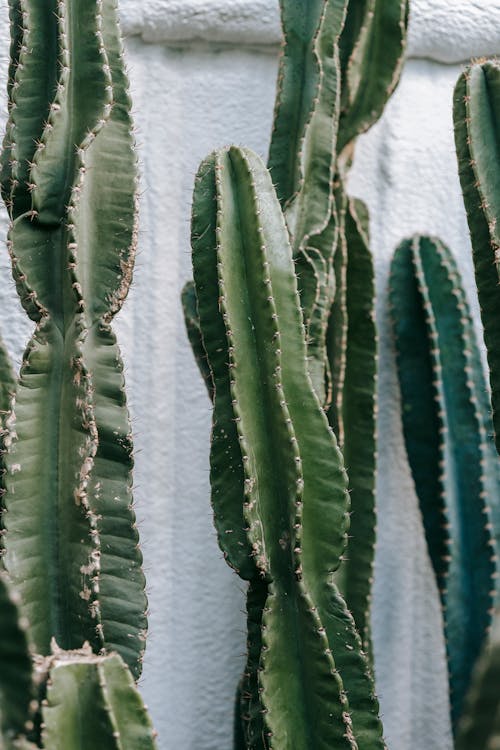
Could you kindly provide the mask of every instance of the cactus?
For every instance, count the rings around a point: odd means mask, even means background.
[[[348,469],[352,508],[350,540],[337,580],[361,633],[365,650],[371,652],[370,618],[371,589],[375,543],[376,409],[377,334],[375,323],[375,293],[374,270],[369,247],[368,211],[361,201],[349,199],[344,188],[353,156],[355,138],[376,122],[399,80],[405,47],[409,5],[407,0],[364,0],[349,3],[346,20],[339,41],[341,86],[334,191],[338,240],[335,252],[326,338],[326,369],[328,418],[338,438]]]
[[[25,353],[17,386],[6,460],[5,566],[20,593],[22,613],[30,624],[29,636],[37,653],[48,655],[53,637],[61,648],[76,649],[88,640],[96,650],[105,649],[119,652],[137,678],[140,673],[146,626],[144,583],[131,492],[132,447],[120,355],[110,323],[125,298],[131,278],[136,238],[136,167],[125,77],[114,0],[94,0],[84,3],[60,0],[50,11],[39,0],[11,1],[12,52],[8,123],[3,152],[2,192],[11,217],[9,244],[15,281],[23,306],[37,326]]]
[[[193,207],[193,265],[201,333],[215,385],[215,397],[211,457],[212,497],[220,543],[230,565],[251,582],[249,616],[255,623],[249,630],[249,663],[241,699],[249,701],[246,735],[248,747],[327,747],[383,747],[372,682],[354,623],[331,579],[345,546],[349,503],[341,456],[309,380],[306,362],[306,347],[290,245],[283,216],[268,173],[258,158],[247,150],[231,148],[208,157],[197,175]],[[256,732],[254,722],[264,724]]]
[[[105,656],[95,656],[88,647],[79,651],[69,652],[56,650],[44,666],[48,673],[47,688],[42,710],[43,720],[42,738],[43,746],[52,750],[68,750],[74,747],[80,750],[93,750],[97,747],[107,750],[152,750],[156,747],[154,730],[130,673],[120,656],[113,654]]]
[[[488,359],[494,424],[497,449],[500,453],[500,373],[498,321],[500,312],[499,267],[500,229],[499,178],[499,157],[498,145],[500,122],[500,106],[498,96],[500,85],[500,62],[493,60],[483,61],[470,65],[459,77],[454,94],[454,129],[460,179],[471,237],[476,280]]]
[[[373,261],[369,247],[367,211],[362,201],[349,199],[342,217],[344,229],[341,235],[342,241],[336,252],[337,292],[328,330],[327,347],[331,362],[334,393],[328,416],[331,424],[339,438],[349,476],[349,488],[352,508],[349,543],[344,561],[337,574],[337,582],[348,603],[362,637],[365,651],[371,654],[370,613],[376,528],[375,493],[376,461],[376,425],[377,337],[374,306],[375,290]]]
[[[360,134],[366,131],[379,119],[386,104],[398,84],[403,62],[409,11],[409,0],[351,0],[347,19],[340,40],[340,57],[342,68],[342,86],[341,115],[339,124],[338,149],[339,155]]]
[[[493,750],[500,745],[500,695],[498,689],[500,674],[500,640],[499,619],[498,614],[495,618],[491,636],[475,666],[472,683],[466,699],[464,711],[459,723],[456,744],[456,750]]]
[[[498,506],[500,483],[499,462],[490,436],[491,428],[486,391],[480,358],[467,303],[457,268],[449,250],[438,240],[417,236],[399,245],[392,264],[390,296],[396,341],[405,441],[422,513],[429,552],[442,602],[449,673],[452,721],[455,728],[462,711],[464,698],[470,683],[473,666],[479,654],[490,623],[495,596],[496,558],[490,507]]]
[[[2,666],[0,673],[0,748],[4,747],[9,750],[13,743],[29,729],[31,702],[34,696],[31,657],[29,653],[26,626],[20,617],[15,596],[5,574],[0,574],[0,662]]]
[[[268,166],[285,221],[293,257],[307,342],[307,376],[300,386],[309,393],[308,376],[319,404],[323,405],[351,464],[350,489],[353,501],[354,535],[347,552],[337,547],[335,580],[324,590],[324,571],[308,566],[307,586],[319,600],[318,608],[352,708],[353,735],[361,748],[382,743],[371,676],[361,646],[370,654],[369,614],[375,534],[375,437],[376,337],[373,306],[374,289],[373,268],[368,247],[367,211],[360,203],[348,200],[342,186],[353,150],[343,148],[379,117],[398,80],[404,47],[408,10],[407,0],[357,2],[342,0],[318,0],[305,4],[296,0],[280,0],[284,37]],[[225,278],[217,276],[214,260],[212,272],[201,270],[200,252],[212,241],[212,254],[218,229],[214,205],[219,199],[217,186],[220,169],[231,170],[232,190],[226,185],[231,205],[238,195],[237,182],[241,178],[249,195],[245,169],[227,166],[236,161],[255,158],[233,149],[207,159],[198,175],[193,218],[193,257],[196,289],[189,281],[182,294],[186,326],[194,354],[214,406],[211,453],[212,502],[219,543],[228,563],[248,582],[248,647],[247,666],[236,698],[244,720],[244,736],[248,748],[263,748],[269,726],[268,705],[262,707],[260,671],[265,663],[267,625],[266,602],[271,593],[261,577],[262,533],[257,534],[262,520],[253,515],[253,500],[243,506],[241,499],[253,486],[254,476],[247,476],[241,453],[240,415],[234,412],[232,351],[238,343],[231,324],[228,345],[225,318],[216,310]],[[263,220],[260,225],[264,233],[281,224],[277,213],[268,229]],[[240,717],[236,715],[235,745],[241,745]],[[336,585],[340,585],[355,619],[347,610]],[[362,732],[363,716],[370,716],[370,730]],[[341,632],[331,626],[331,616],[343,623]],[[283,312],[294,321],[296,312],[288,305]],[[345,142],[338,149],[339,122]],[[331,536],[339,533],[338,523],[332,523]],[[381,31],[388,46],[382,56]],[[317,422],[318,437],[326,426]],[[260,174],[262,168],[252,163],[252,169]],[[262,175],[258,182],[269,192]],[[349,93],[341,88],[349,80]],[[361,645],[354,622],[362,635]]]
[[[92,750],[97,747],[112,750],[152,750],[156,748],[154,731],[130,672],[118,654],[95,656],[87,643],[81,650],[61,651],[53,642],[53,652],[48,658],[37,657],[33,668],[26,627],[19,618],[18,605],[4,574],[0,579],[0,649],[2,661],[0,680],[0,749],[5,750],[18,750],[41,747],[51,750],[68,750],[74,747],[80,750]],[[34,721],[37,704],[34,686],[42,696],[40,721]]]

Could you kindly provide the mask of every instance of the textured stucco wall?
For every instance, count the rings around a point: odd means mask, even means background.
[[[178,292],[190,274],[189,213],[193,177],[200,159],[214,147],[233,142],[248,145],[265,156],[271,123],[278,38],[278,0],[121,0],[123,27],[130,36],[127,49],[142,169],[141,231],[134,285],[116,326],[124,353],[136,447],[136,494],[150,599],[150,634],[142,687],[160,734],[160,750],[231,750],[232,699],[244,654],[243,586],[224,563],[216,545],[208,499],[208,451],[210,408],[184,335]],[[453,247],[472,292],[468,237],[456,173],[451,120],[451,92],[464,58],[500,51],[500,0],[413,0],[408,62],[400,86],[380,123],[360,140],[349,189],[370,204],[379,293],[378,314],[381,335],[379,521],[374,617],[378,686],[390,750],[450,750],[444,657],[438,603],[427,556],[415,497],[402,444],[397,387],[386,312],[387,267],[395,244],[404,236],[418,230],[438,234]],[[3,334],[18,362],[31,327],[17,301],[4,251],[0,253],[0,312]],[[5,80],[7,45],[6,0],[0,0],[0,72]],[[5,213],[0,214],[1,245],[6,228]]]

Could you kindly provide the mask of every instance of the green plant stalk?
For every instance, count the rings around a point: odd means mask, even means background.
[[[337,148],[339,156],[356,137],[370,128],[380,117],[387,102],[398,84],[402,68],[405,49],[409,11],[409,0],[350,0],[347,20],[340,41],[340,58],[342,66],[342,109],[339,123]]]
[[[31,702],[34,698],[34,693],[31,656],[29,650],[26,626],[19,614],[18,603],[5,574],[0,572],[0,662],[2,666],[0,673],[0,746],[9,750],[13,743],[30,728],[30,723],[33,711]]]
[[[43,747],[52,750],[93,750],[97,747],[107,750],[154,750],[156,746],[154,730],[132,677],[123,660],[116,654],[102,657],[93,655],[88,649],[80,652],[56,652],[50,661],[46,698],[43,702],[43,728],[42,735]]]
[[[500,450],[500,333],[497,323],[500,313],[499,266],[500,231],[500,188],[498,147],[500,128],[500,66],[497,60],[478,62],[468,67],[459,77],[454,93],[453,107],[454,125],[459,174],[471,237],[476,281],[488,358],[492,408],[497,450]],[[500,517],[496,514],[496,529],[500,528]]]
[[[35,651],[48,656],[52,637],[65,649],[79,648],[87,640],[98,650],[104,648],[120,652],[137,678],[140,673],[146,625],[144,583],[131,491],[132,449],[120,354],[109,322],[120,308],[130,284],[136,241],[136,168],[128,96],[114,1],[93,0],[89,3],[59,2],[50,13],[40,0],[24,0],[11,8],[13,46],[19,48],[11,62],[9,117],[3,157],[3,193],[12,221],[9,244],[17,290],[27,313],[37,325],[26,351],[19,379],[6,461],[5,565],[19,592]]]
[[[339,587],[347,601],[363,641],[366,654],[371,654],[370,613],[376,531],[376,508],[375,497],[376,485],[377,337],[374,306],[375,288],[373,261],[369,247],[367,210],[361,201],[348,200],[346,210],[343,215],[346,258],[343,265],[343,277],[339,278],[337,290],[345,289],[345,299],[341,301],[339,313],[331,318],[338,321],[343,309],[345,323],[337,328],[343,332],[343,340],[336,339],[335,330],[331,332],[331,352],[332,362],[343,360],[342,389],[336,394],[339,419],[336,426],[342,437],[341,447],[349,477],[349,487],[351,502],[351,519],[348,546],[336,578]],[[340,355],[335,356],[335,347],[339,343]],[[331,408],[327,415],[332,415],[336,412]]]
[[[500,675],[500,637],[498,616],[496,616],[493,627],[491,636],[484,648],[474,668],[472,683],[466,698],[463,714],[459,723],[456,741],[456,750],[493,750],[500,744],[500,696],[497,688]]]
[[[262,618],[259,682],[268,747],[286,748],[292,740],[302,747],[322,747],[336,741],[339,747],[369,747],[383,747],[372,683],[354,624],[330,579],[345,545],[348,503],[345,474],[334,438],[316,398],[307,373],[305,339],[286,228],[268,174],[259,159],[247,151],[232,148],[215,154],[204,162],[197,177],[193,208],[193,267],[203,340],[215,383],[214,423],[228,442],[227,429],[236,424],[233,452],[226,476],[227,493],[220,482],[221,472],[214,473],[217,492],[212,494],[216,518],[230,517],[217,506],[231,494],[235,499],[236,515],[242,514],[247,543],[241,546],[240,556],[249,555],[254,579],[263,576],[268,588]],[[217,380],[229,379],[230,410],[223,423]],[[232,525],[223,536],[233,538],[236,530]],[[214,434],[212,448],[212,454],[220,437]],[[349,706],[342,685],[349,694]]]
[[[495,595],[496,557],[489,506],[498,497],[500,476],[497,456],[485,425],[485,387],[480,359],[467,304],[456,265],[448,249],[438,240],[418,236],[400,245],[393,259],[390,294],[398,356],[398,368],[401,391],[405,442],[423,517],[428,547],[442,601],[449,674],[452,718],[454,729],[462,712],[464,698],[470,683],[473,666],[479,654],[490,623]]]

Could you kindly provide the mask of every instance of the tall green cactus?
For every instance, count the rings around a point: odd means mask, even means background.
[[[428,547],[442,601],[448,662],[452,719],[455,728],[461,715],[473,668],[491,622],[497,572],[496,546],[490,508],[498,507],[500,499],[500,466],[490,434],[492,430],[482,366],[468,307],[458,270],[449,250],[438,240],[417,236],[400,244],[393,259],[390,294],[396,342],[405,442],[422,512]]]
[[[500,63],[495,60],[475,62],[464,71],[457,82],[454,94],[454,119],[455,139],[460,179],[471,237],[476,280],[489,365],[492,407],[497,449],[500,453],[500,334],[498,324],[500,313],[499,264],[500,254],[500,179],[499,175],[500,155],[499,147],[500,129]]]
[[[136,166],[126,84],[114,0],[62,1],[50,8],[39,0],[11,1],[11,20],[13,45],[9,89],[9,117],[3,155],[3,195],[12,220],[9,243],[15,281],[23,306],[37,326],[24,356],[16,393],[13,425],[6,458],[5,566],[20,593],[23,613],[30,623],[30,635],[37,653],[49,654],[52,637],[62,648],[79,648],[85,641],[120,653],[136,676],[140,674],[146,624],[144,584],[131,492],[132,447],[120,355],[110,323],[125,298],[131,278],[136,239]]]
[[[20,617],[15,596],[5,574],[0,574],[0,662],[2,666],[0,673],[0,747],[9,750],[13,742],[28,731],[31,711],[31,702],[34,697],[31,657],[29,653],[26,625]]]
[[[375,482],[376,344],[373,266],[368,246],[367,212],[360,202],[348,201],[342,185],[352,156],[351,140],[379,117],[398,80],[405,40],[408,11],[408,0],[371,0],[362,6],[353,0],[315,0],[305,3],[294,0],[280,0],[284,37],[268,166],[284,216],[295,267],[307,345],[307,369],[316,397],[324,408],[350,463],[350,489],[353,505],[353,535],[346,555],[339,548],[335,584],[325,599],[321,571],[310,567],[307,586],[318,592],[319,608],[339,670],[352,703],[354,735],[362,747],[367,747],[367,736],[360,729],[359,716],[374,709],[367,666],[352,621],[335,587],[340,585],[362,636],[363,649],[370,651],[369,611],[375,536]],[[264,663],[267,587],[258,575],[260,555],[268,548],[258,531],[262,522],[242,507],[241,496],[253,486],[253,478],[245,475],[240,449],[240,415],[234,415],[233,368],[226,365],[237,340],[227,348],[224,321],[215,308],[225,279],[216,277],[215,269],[195,278],[196,289],[188,282],[183,292],[184,318],[193,350],[214,406],[211,458],[212,500],[219,543],[229,564],[250,583],[248,594],[248,661],[239,694],[248,748],[262,748],[268,714],[263,715],[259,693],[259,671]],[[218,200],[216,175],[237,153],[230,150],[231,157],[218,155],[205,163],[197,181],[207,183],[207,188],[195,190],[193,229],[194,256],[198,251],[198,236],[208,244],[217,231],[214,203]],[[350,636],[349,646],[337,643],[340,633],[327,625],[334,605]],[[364,708],[358,708],[357,688],[348,683],[359,678],[363,684]],[[246,170],[234,168],[234,189],[227,194],[238,196],[237,182]],[[285,306],[280,320],[285,314],[294,320],[295,311]],[[342,131],[341,160],[337,146],[339,125]],[[355,666],[343,657],[351,647]],[[329,534],[338,534],[338,527],[333,524]],[[306,394],[310,387],[303,381],[301,387]],[[211,187],[206,173],[214,173]],[[380,727],[374,733],[380,743]],[[325,429],[318,423],[318,436]]]
[[[252,152],[232,148],[209,157],[198,172],[193,203],[193,264],[201,332],[215,386],[214,422],[211,456],[212,497],[221,546],[230,564],[251,583],[249,602],[255,601],[253,628],[249,628],[249,663],[241,699],[250,702],[244,715],[248,747],[304,748],[339,747],[375,748],[384,746],[371,677],[352,618],[331,579],[345,547],[349,504],[341,455],[309,380],[306,361],[306,344],[288,235],[268,171]],[[255,731],[254,721],[264,726]]]

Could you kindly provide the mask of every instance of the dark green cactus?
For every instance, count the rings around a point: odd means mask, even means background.
[[[375,482],[376,344],[373,266],[368,248],[367,211],[361,203],[347,200],[342,184],[352,157],[352,147],[338,160],[337,138],[340,122],[345,146],[379,117],[399,78],[408,14],[408,0],[360,3],[343,0],[316,0],[310,3],[282,0],[281,9],[284,38],[268,166],[284,215],[296,271],[307,344],[307,372],[318,400],[324,407],[349,460],[354,523],[348,551],[337,550],[335,585],[325,594],[321,569],[309,566],[308,586],[320,600],[317,605],[351,704],[354,732],[360,748],[382,742],[380,725],[374,719],[375,704],[365,658],[352,619],[335,587],[340,584],[359,628],[365,650],[371,651],[369,612],[375,536]],[[211,397],[215,395],[211,455],[212,499],[219,542],[228,563],[250,583],[248,594],[248,659],[238,698],[244,720],[247,747],[262,749],[269,719],[259,695],[259,672],[265,661],[266,616],[263,611],[269,591],[259,575],[263,555],[268,549],[252,500],[242,508],[241,497],[254,486],[254,478],[246,475],[241,453],[240,416],[234,412],[232,351],[239,342],[231,337],[228,345],[224,315],[218,314],[217,301],[224,297],[214,261],[195,277],[196,293],[188,282],[183,292],[184,316],[193,351]],[[199,252],[198,237],[208,246],[218,230],[214,206],[218,201],[216,173],[238,153],[231,151],[223,158],[220,154],[206,162],[198,178],[193,219],[194,257]],[[245,171],[233,168],[230,203],[240,198],[236,184]],[[277,319],[294,318],[296,311],[286,306]],[[363,716],[371,716],[372,728],[363,733]],[[291,423],[299,431],[303,420],[290,414]],[[263,428],[260,439],[268,440],[270,433]],[[342,624],[340,630],[331,625],[331,618]],[[329,535],[339,532],[334,520]],[[301,387],[306,394],[309,386],[302,381]],[[325,429],[318,423],[318,436]],[[350,90],[341,91],[342,81]]]
[[[496,545],[492,525],[491,507],[498,506],[500,495],[500,466],[491,435],[492,430],[482,367],[468,307],[458,270],[449,250],[438,240],[418,236],[401,244],[395,254],[392,266],[390,294],[396,341],[405,441],[422,513],[428,546],[442,602],[449,673],[452,719],[455,728],[462,711],[464,698],[470,684],[472,670],[491,622],[497,571]]]
[[[500,677],[500,633],[499,626],[500,622],[498,614],[495,619],[490,638],[475,666],[471,685],[465,703],[464,711],[459,723],[456,741],[456,750],[494,750],[500,746],[500,693],[498,689]]]
[[[20,616],[15,596],[5,574],[0,574],[0,662],[2,666],[0,673],[0,749],[11,750],[13,743],[26,733],[30,728],[29,723],[31,719],[32,709],[31,703],[35,694],[33,685],[32,662],[28,645],[27,626]]]
[[[242,688],[242,703],[246,700],[247,742],[249,747],[383,747],[372,681],[353,621],[331,579],[345,547],[349,505],[345,474],[335,438],[319,405],[308,376],[305,339],[289,240],[283,217],[266,168],[251,152],[233,148],[215,154],[204,162],[197,177],[193,208],[193,266],[202,336],[215,386],[214,422],[211,456],[212,496],[220,542],[228,561],[243,577],[251,580],[249,603],[249,662]]]
[[[409,0],[351,0],[347,19],[340,40],[340,57],[342,68],[342,93],[338,140],[339,155],[353,139],[370,128],[380,117],[387,102],[398,84],[403,62],[409,11]]]
[[[455,139],[460,179],[471,237],[476,280],[488,358],[492,406],[497,448],[500,452],[500,329],[498,325],[500,310],[499,268],[500,264],[500,154],[499,149],[500,127],[500,63],[495,60],[478,62],[468,67],[459,78],[454,93],[454,117]]]
[[[110,323],[125,298],[131,278],[136,238],[136,163],[131,132],[130,109],[114,0],[48,3],[11,0],[12,51],[9,90],[9,117],[3,155],[3,193],[12,221],[9,239],[15,282],[24,308],[37,326],[24,357],[17,388],[14,415],[6,460],[5,565],[20,594],[23,612],[30,624],[30,637],[37,653],[48,654],[53,637],[61,648],[79,648],[85,642],[119,652],[137,677],[140,673],[146,625],[144,583],[131,492],[132,447],[120,355]]]

